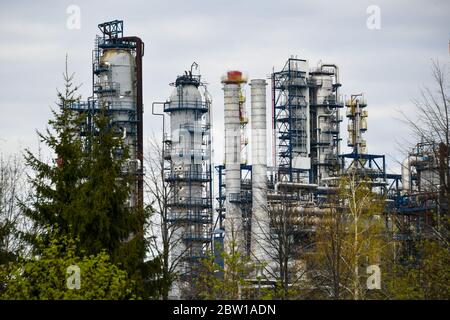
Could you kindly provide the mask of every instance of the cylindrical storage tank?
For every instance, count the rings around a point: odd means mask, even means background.
[[[268,246],[267,239],[270,232],[270,227],[269,214],[267,204],[267,144],[266,105],[266,81],[262,79],[253,79],[251,82],[251,123],[252,149],[252,207],[251,240],[251,249],[252,257],[258,263],[262,264],[269,260],[265,252]]]
[[[240,84],[237,82],[224,82],[224,117],[225,139],[225,167],[226,173],[225,177],[226,199],[225,205],[226,213],[224,222],[225,232],[225,239],[224,244],[225,250],[230,251],[234,244],[240,252],[244,252],[244,244],[242,216],[242,212],[240,206],[241,180],[240,173],[241,153],[240,132],[239,97]]]

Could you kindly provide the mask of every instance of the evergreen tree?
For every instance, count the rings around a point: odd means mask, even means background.
[[[50,164],[42,160],[26,148],[25,153],[25,162],[33,173],[27,177],[34,192],[27,203],[22,202],[21,206],[25,214],[34,224],[34,232],[26,235],[29,241],[34,245],[38,236],[45,236],[44,228],[49,227],[59,234],[73,234],[73,224],[83,212],[78,201],[86,174],[85,169],[85,158],[83,154],[83,143],[80,133],[80,128],[83,121],[83,116],[70,110],[70,106],[79,100],[80,96],[76,94],[78,87],[73,85],[73,75],[68,75],[66,63],[66,71],[63,75],[65,83],[65,87],[63,92],[58,91],[57,110],[52,110],[54,118],[48,121],[49,125],[52,129],[47,128],[45,134],[38,132],[39,139],[54,152],[57,157]]]
[[[137,297],[132,292],[134,284],[127,281],[127,273],[119,268],[111,262],[108,254],[104,251],[97,254],[82,257],[78,255],[77,241],[64,236],[60,237],[50,231],[48,237],[49,243],[41,243],[37,240],[41,253],[39,257],[34,257],[30,259],[22,258],[16,263],[7,265],[0,269],[0,279],[3,278],[6,283],[5,290],[0,293],[0,299],[17,300],[39,300],[110,299],[132,299]],[[75,271],[79,272],[78,283],[70,278],[75,276]]]
[[[102,108],[94,118],[95,129],[90,138],[89,160],[87,162],[87,169],[88,177],[81,189],[80,206],[86,206],[86,214],[76,226],[75,234],[79,236],[87,252],[97,252],[105,248],[111,256],[112,261],[127,270],[136,283],[140,284],[141,295],[147,297],[152,288],[145,284],[145,279],[158,268],[157,260],[144,263],[146,248],[144,237],[144,224],[147,218],[144,210],[138,205],[131,207],[128,202],[131,192],[135,192],[135,173],[129,161],[129,151],[117,133],[117,128],[113,125],[106,109]]]
[[[48,122],[53,130],[47,129],[46,134],[38,133],[41,140],[58,156],[51,165],[40,159],[27,150],[25,160],[35,174],[29,178],[34,194],[29,204],[22,203],[23,210],[33,223],[36,232],[27,236],[34,245],[38,237],[49,243],[46,230],[53,232],[59,237],[67,236],[71,239],[78,239],[77,255],[96,255],[105,250],[114,264],[125,270],[137,285],[139,295],[143,297],[151,296],[153,288],[147,281],[158,268],[157,261],[144,262],[146,248],[143,234],[144,233],[145,212],[138,206],[130,207],[128,203],[134,179],[134,172],[127,170],[129,162],[128,150],[112,122],[107,109],[103,107],[93,118],[93,125],[81,135],[81,129],[86,123],[85,115],[72,110],[71,106],[81,98],[76,93],[78,88],[73,85],[73,74],[69,76],[67,69],[64,74],[65,88],[64,92],[58,92],[58,104],[59,110],[53,111],[54,119]],[[40,253],[40,246],[35,246],[36,252]]]

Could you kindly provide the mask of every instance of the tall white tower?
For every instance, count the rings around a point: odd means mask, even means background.
[[[127,168],[136,178],[132,187],[129,202],[130,207],[142,207],[143,203],[143,143],[142,132],[143,124],[142,120],[143,108],[142,77],[142,57],[144,53],[144,45],[139,37],[123,37],[123,21],[116,20],[103,23],[98,26],[103,35],[96,37],[96,46],[93,53],[93,72],[94,76],[93,91],[97,99],[97,108],[104,108],[110,114],[113,124],[118,127],[126,145],[129,150],[129,162]]]
[[[240,107],[240,102],[241,84],[247,82],[240,71],[231,71],[222,79],[224,94],[224,110],[225,144],[225,186],[226,192],[224,229],[225,227],[224,249],[229,252],[235,250],[244,253],[246,249],[245,246],[241,205],[241,130]]]
[[[192,70],[184,75],[178,77],[174,85],[175,87],[164,107],[164,111],[170,114],[170,137],[166,137],[164,154],[165,162],[165,180],[169,186],[169,199],[167,204],[172,233],[171,243],[174,244],[170,254],[171,261],[178,261],[177,268],[179,279],[174,285],[170,294],[172,298],[190,298],[190,293],[196,276],[199,259],[205,257],[205,252],[211,241],[212,197],[212,187],[210,155],[211,150],[210,123],[210,104],[198,90],[201,85],[200,76],[193,75]]]
[[[267,201],[267,136],[266,113],[266,88],[267,82],[263,79],[255,79],[250,82],[251,88],[251,118],[252,150],[252,211],[251,234],[251,251],[252,257],[257,264],[263,264],[269,261],[266,251],[269,247],[267,238],[270,233],[270,223],[268,206]]]

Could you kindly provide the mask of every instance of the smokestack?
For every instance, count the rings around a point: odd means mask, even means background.
[[[225,177],[226,199],[225,206],[225,218],[224,222],[225,232],[224,247],[226,251],[237,250],[243,253],[245,252],[242,212],[240,207],[241,193],[241,179],[240,174],[241,152],[239,101],[240,83],[245,82],[240,71],[230,71],[223,80],[224,86],[224,117],[225,139],[225,168],[226,172]]]
[[[266,136],[267,132],[266,119],[266,88],[267,82],[263,79],[255,79],[251,81],[251,121],[252,143],[252,207],[251,240],[251,252],[253,257],[257,263],[263,263],[268,260],[265,253],[267,249],[266,238],[270,232],[267,205],[267,151]]]

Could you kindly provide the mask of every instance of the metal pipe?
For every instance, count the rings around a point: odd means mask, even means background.
[[[272,87],[271,91],[272,99],[272,106],[271,104],[272,116],[271,120],[272,126],[271,125],[272,135],[272,157],[273,155],[272,165],[275,169],[277,167],[276,158],[276,144],[277,136],[275,122],[275,114],[276,116],[275,107],[275,81],[274,70],[273,68],[271,77]]]
[[[335,72],[336,85],[337,84],[339,84],[339,69],[337,65],[336,64],[332,64],[326,63],[325,64],[321,64],[321,70],[323,70],[323,67],[330,67],[334,68]]]
[[[335,193],[340,189],[337,187],[321,186],[320,185],[317,189],[317,192],[320,193],[328,194],[329,193]]]
[[[299,189],[317,189],[318,185],[316,184],[303,183],[291,182],[285,181],[287,182],[277,182],[275,185],[275,192],[277,193],[280,187],[290,188]]]
[[[130,36],[128,37],[123,37],[122,40],[131,42],[135,44],[136,54],[135,58],[136,66],[136,98],[137,132],[137,159],[141,162],[141,167],[137,169],[141,171],[137,175],[137,181],[138,187],[137,194],[137,203],[139,208],[143,208],[143,192],[144,188],[143,181],[143,166],[142,168],[143,160],[143,88],[142,65],[142,58],[144,55],[144,44],[140,38],[135,36]]]
[[[332,116],[330,115],[325,114],[321,114],[316,117],[316,141],[321,143],[321,139],[320,139],[322,135],[320,125],[320,118],[326,118]],[[320,162],[321,150],[321,144],[317,143],[315,147],[316,149],[316,155],[318,163],[318,164],[322,163]],[[320,173],[320,169],[321,165],[317,165],[317,169],[316,174],[317,184],[320,184],[321,180]]]
[[[162,123],[162,129],[163,133],[162,137],[164,141],[165,129],[165,114],[163,113],[156,113],[154,109],[155,105],[163,105],[163,106],[167,103],[165,102],[153,102],[152,105],[152,113],[153,115],[162,116],[163,120]],[[165,145],[164,147],[164,142],[163,140],[162,147],[162,155],[163,159],[161,159],[163,162],[164,158],[164,153]]]
[[[401,169],[402,183],[402,189],[403,193],[407,193],[410,189],[410,171],[409,160],[409,156],[403,160]]]

